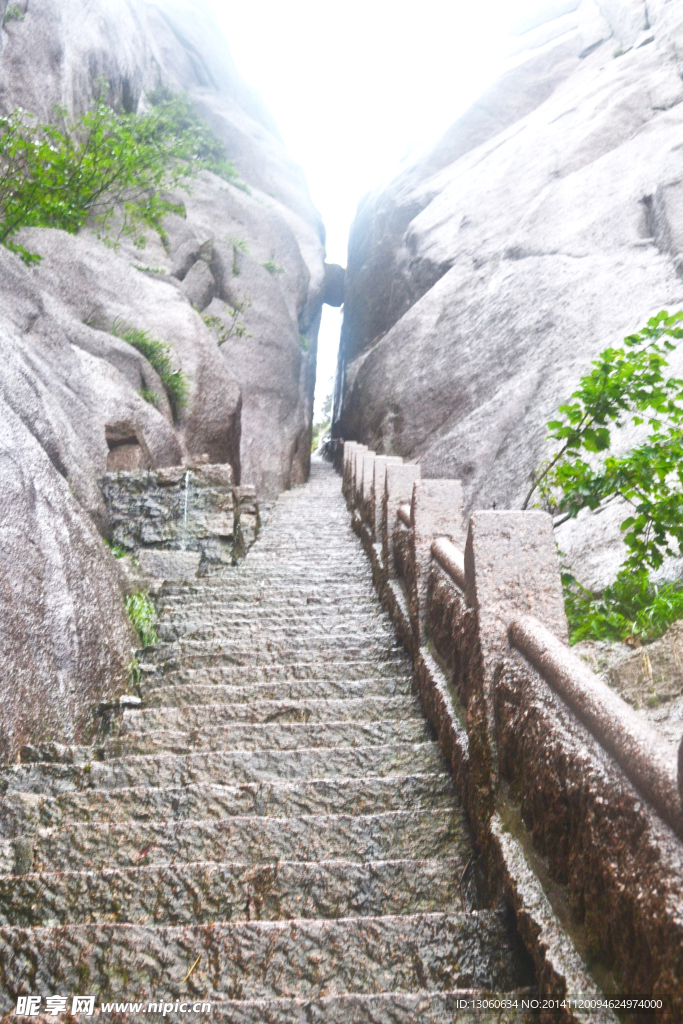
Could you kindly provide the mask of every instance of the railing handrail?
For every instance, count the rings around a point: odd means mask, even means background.
[[[411,528],[411,507],[409,503],[404,503],[399,505],[397,514],[399,519],[403,522],[406,527]]]
[[[616,760],[628,777],[678,835],[683,838],[683,810],[677,766],[677,750],[661,734],[647,723],[598,677],[549,630],[534,616],[521,616],[509,625],[509,640],[540,673],[602,745]]]
[[[431,546],[431,552],[438,563],[461,590],[465,591],[466,586],[465,575],[464,554],[450,541],[444,537],[435,539]]]

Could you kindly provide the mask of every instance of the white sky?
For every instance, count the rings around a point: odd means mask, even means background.
[[[261,94],[275,118],[288,149],[305,172],[314,201],[327,227],[327,260],[345,265],[348,231],[360,197],[394,175],[402,158],[440,135],[497,76],[504,59],[505,41],[511,24],[525,14],[550,5],[547,0],[429,0],[414,2],[381,0],[212,0],[240,73]],[[325,306],[320,337],[316,397],[316,418],[325,395],[331,391],[341,319],[339,311]]]

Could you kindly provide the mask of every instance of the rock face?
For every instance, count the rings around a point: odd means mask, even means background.
[[[7,624],[0,647],[1,688],[0,757],[13,757],[23,742],[70,742],[86,728],[84,709],[124,688],[133,639],[127,622],[115,564],[98,534],[110,537],[111,526],[98,481],[107,471],[153,471],[203,460],[231,468],[236,482],[251,485],[266,499],[307,478],[318,328],[324,289],[323,228],[300,169],[292,162],[262,101],[239,77],[219,29],[203,6],[191,0],[52,0],[30,5],[18,0],[19,18],[12,16],[0,27],[0,114],[21,107],[48,121],[58,103],[76,116],[88,109],[105,82],[110,103],[129,112],[145,112],[148,92],[160,86],[186,93],[225,144],[245,187],[237,187],[206,171],[199,172],[190,194],[180,193],[187,216],[167,218],[165,241],[150,235],[142,252],[125,243],[114,251],[85,229],[76,237],[51,229],[26,229],[21,242],[44,259],[37,268],[27,269],[17,257],[0,247],[0,400],[2,404],[2,548],[4,567],[0,612]],[[129,327],[166,344],[174,367],[184,373],[190,390],[185,408],[172,409],[159,376],[144,356],[120,336]],[[7,0],[0,0],[0,23],[8,9]]]
[[[351,232],[335,418],[337,435],[367,443],[370,448],[419,461],[423,477],[462,477],[469,508],[521,507],[534,470],[546,455],[545,425],[603,347],[620,340],[660,309],[676,310],[682,306],[683,188],[678,151],[683,141],[683,9],[676,2],[629,0],[569,0],[554,4],[551,19],[531,27],[519,41],[519,51],[506,74],[422,159],[402,172],[387,189],[369,195],[361,203]],[[618,516],[582,517],[559,530],[559,544],[581,579],[591,585],[607,582],[621,561]]]

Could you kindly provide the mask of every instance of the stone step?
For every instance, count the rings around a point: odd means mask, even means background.
[[[345,748],[318,748],[291,750],[268,750],[138,756],[82,765],[43,763],[12,765],[0,768],[0,796],[18,792],[56,795],[70,790],[97,789],[110,790],[132,786],[175,787],[192,784],[264,782],[279,780],[290,781],[337,778],[383,777],[445,770],[446,763],[437,743],[425,743]]]
[[[125,711],[118,735],[166,729],[188,730],[232,723],[276,724],[291,723],[369,722],[405,721],[424,718],[419,701],[416,697],[369,697],[340,699],[266,700],[250,700],[254,692],[242,689],[243,698],[240,702],[210,703],[199,701],[193,706],[186,702],[182,707],[163,706],[147,707],[149,700],[145,694],[145,707],[141,710]]]
[[[104,754],[106,759],[167,752],[182,754],[203,750],[210,751],[252,751],[309,749],[318,747],[337,748],[384,746],[427,742],[436,737],[425,719],[412,718],[407,721],[343,722],[304,723],[298,722],[273,722],[265,724],[239,723],[197,727],[189,731],[160,728],[156,730],[135,731],[131,729],[121,736],[108,739],[104,746]]]
[[[203,609],[210,613],[234,615],[238,618],[261,615],[267,618],[283,614],[295,614],[303,609],[315,615],[325,615],[347,617],[366,614],[372,618],[383,618],[384,614],[373,596],[356,597],[352,606],[345,598],[341,598],[322,589],[313,591],[304,596],[297,596],[286,592],[276,595],[266,589],[262,589],[247,599],[230,591],[210,592],[204,595],[166,596],[155,595],[155,606],[161,616],[189,608]]]
[[[263,594],[265,599],[278,599],[283,596],[305,596],[321,591],[333,592],[338,601],[355,594],[362,598],[370,599],[373,595],[371,569],[356,572],[351,566],[356,556],[350,556],[329,569],[309,570],[290,568],[284,563],[277,572],[264,567],[260,569],[252,561],[249,576],[233,575],[223,577],[223,591],[233,597],[256,598]],[[173,596],[180,596],[183,592],[190,596],[216,592],[215,588],[185,586],[177,590]],[[276,559],[282,561],[281,556],[271,555],[268,560]]]
[[[284,635],[305,635],[312,640],[324,637],[328,631],[336,635],[349,631],[368,630],[370,634],[381,639],[391,635],[392,628],[379,613],[374,618],[367,614],[343,614],[335,610],[310,608],[302,612],[307,620],[299,624],[286,622],[290,617],[294,619],[296,615],[284,615],[282,610],[275,611],[271,609],[255,610],[250,614],[241,611],[236,613],[227,608],[209,608],[198,606],[181,612],[177,609],[157,609],[158,624],[179,626],[183,624],[203,623],[215,625],[233,632],[237,636],[250,636],[265,631],[270,634],[279,632]]]
[[[319,648],[311,648],[305,637],[278,642],[277,638],[263,635],[253,640],[241,642],[239,640],[188,638],[172,643],[159,643],[156,647],[145,649],[145,660],[157,663],[174,659],[186,664],[196,661],[214,664],[225,662],[241,665],[253,663],[256,659],[261,664],[274,663],[282,667],[294,663],[318,663],[324,659],[342,664],[363,660],[370,662],[403,663],[403,649],[394,638],[383,641],[369,639],[366,644],[361,637],[331,637]]]
[[[254,594],[246,598],[232,588],[227,587],[219,590],[211,589],[202,594],[194,592],[184,594],[170,595],[155,591],[155,603],[159,611],[180,611],[204,608],[208,610],[219,609],[236,616],[247,616],[250,612],[271,617],[284,608],[298,609],[309,604],[312,613],[352,616],[366,614],[372,618],[381,617],[385,615],[378,603],[375,595],[370,593],[358,598],[355,604],[349,605],[346,599],[337,595],[336,589],[311,588],[305,596],[299,596],[285,589],[276,593],[269,588],[255,588]]]
[[[194,666],[180,667],[179,659],[169,658],[156,664],[144,661],[140,664],[143,682],[147,686],[175,685],[186,681],[207,684],[232,684],[238,686],[254,686],[267,683],[290,683],[300,680],[325,683],[329,681],[341,684],[383,679],[413,681],[408,666],[403,658],[388,662],[374,662],[362,659],[354,661],[340,662],[322,660],[305,662],[298,661],[283,665],[238,665],[219,659],[213,664],[210,657]]]
[[[197,820],[129,823],[73,824],[57,829],[39,829],[31,839],[32,872],[100,870],[109,867],[127,868],[153,864],[236,861],[247,863],[287,860],[307,861],[344,860],[424,859],[459,855],[462,849],[466,860],[471,852],[471,842],[462,812],[454,807],[435,810],[421,810],[405,807],[399,811],[376,814],[313,814],[281,818],[252,815]],[[0,873],[11,874],[14,865],[16,844],[10,840],[3,843]]]
[[[195,784],[168,788],[136,787],[111,791],[72,791],[53,797],[31,793],[16,793],[6,796],[0,803],[0,834],[6,838],[33,833],[39,827],[64,828],[70,823],[126,822],[135,830],[141,822],[159,823],[202,819],[207,820],[238,816],[254,816],[261,819],[330,814],[371,815],[411,809],[416,811],[450,809],[458,805],[450,773],[440,772],[398,776],[289,782],[252,783],[237,785]],[[6,846],[0,853],[4,858],[2,871],[11,871],[14,858],[13,848]]]
[[[294,997],[312,999],[345,993],[376,994],[394,991],[447,991],[464,986],[502,992],[532,983],[529,962],[521,952],[508,923],[495,911],[321,920],[259,921],[181,927],[102,924],[28,929],[9,927],[0,928],[0,961],[4,966],[4,983],[0,995],[0,1010],[12,1011],[30,973],[32,992],[52,992],[57,978],[64,991],[81,992],[84,983],[104,998],[150,997],[160,992],[174,999],[191,993],[211,1002],[238,999]]]
[[[465,897],[459,882],[464,866],[460,857],[437,860],[388,860],[359,863],[346,861],[306,862],[281,861],[275,864],[197,863],[92,871],[0,876],[0,926],[49,927],[110,921],[122,924],[186,925],[249,920],[323,919],[429,913],[465,909]]]
[[[312,638],[324,634],[326,630],[336,633],[342,633],[346,630],[368,629],[378,636],[389,636],[392,628],[386,621],[384,615],[365,613],[347,614],[335,608],[320,608],[308,604],[305,609],[295,607],[289,608],[253,608],[251,612],[241,609],[238,613],[226,605],[209,607],[199,604],[193,608],[157,608],[158,621],[163,624],[179,624],[189,622],[204,622],[217,625],[238,633],[254,634],[266,630],[270,632],[286,629],[297,630]],[[305,615],[305,622],[300,621]]]
[[[324,622],[318,627],[307,626],[273,627],[251,627],[237,628],[221,621],[213,622],[202,616],[195,619],[166,620],[157,623],[156,630],[160,643],[185,643],[190,640],[214,643],[229,651],[250,649],[257,657],[264,651],[294,652],[304,650],[323,654],[327,651],[365,650],[366,655],[376,653],[380,655],[386,651],[398,649],[393,632],[385,628],[374,628],[368,624],[364,627],[360,622],[335,627],[332,623],[328,630]]]
[[[353,681],[304,679],[255,683],[249,686],[227,684],[220,682],[195,682],[191,680],[159,686],[142,685],[144,710],[140,714],[150,713],[151,709],[219,704],[234,705],[252,704],[255,708],[263,703],[266,714],[268,705],[272,706],[276,704],[297,705],[303,702],[326,703],[332,700],[339,704],[358,701],[380,701],[413,700],[413,683],[411,677],[387,678],[380,677]],[[148,682],[156,682],[160,679],[153,675]]]

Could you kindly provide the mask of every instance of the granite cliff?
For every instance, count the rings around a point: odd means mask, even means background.
[[[107,101],[117,110],[144,114],[152,89],[184,92],[224,146],[239,175],[241,188],[203,169],[181,198],[186,215],[166,218],[164,239],[151,232],[142,251],[125,242],[112,250],[86,228],[76,236],[44,227],[23,230],[19,241],[43,258],[38,267],[27,268],[17,256],[0,246],[0,343],[2,579],[0,598],[4,628],[0,644],[1,756],[14,756],[23,741],[41,739],[69,741],[86,727],[90,707],[124,687],[134,641],[125,615],[116,564],[102,541],[111,529],[98,481],[108,469],[156,469],[194,460],[231,464],[236,481],[255,485],[259,496],[270,498],[307,478],[318,328],[324,291],[323,225],[311,202],[302,172],[290,159],[268,111],[235,70],[226,42],[204,5],[188,0],[48,0],[38,3],[0,1],[0,114],[20,107],[48,122],[59,104],[75,117],[90,109],[104,81]],[[174,416],[156,371],[139,351],[111,331],[117,322],[147,333],[168,346],[173,365],[188,378],[189,400]]]
[[[516,53],[502,77],[427,153],[401,171],[394,182],[362,199],[351,231],[335,413],[337,434],[421,463],[423,477],[462,477],[469,508],[520,508],[534,470],[545,455],[545,425],[601,349],[637,329],[658,309],[678,310],[683,303],[683,178],[680,155],[683,138],[683,5],[675,0],[567,0],[550,4],[517,40]],[[618,508],[597,517],[584,514],[559,529],[559,544],[582,580],[594,586],[609,581],[622,558]]]

